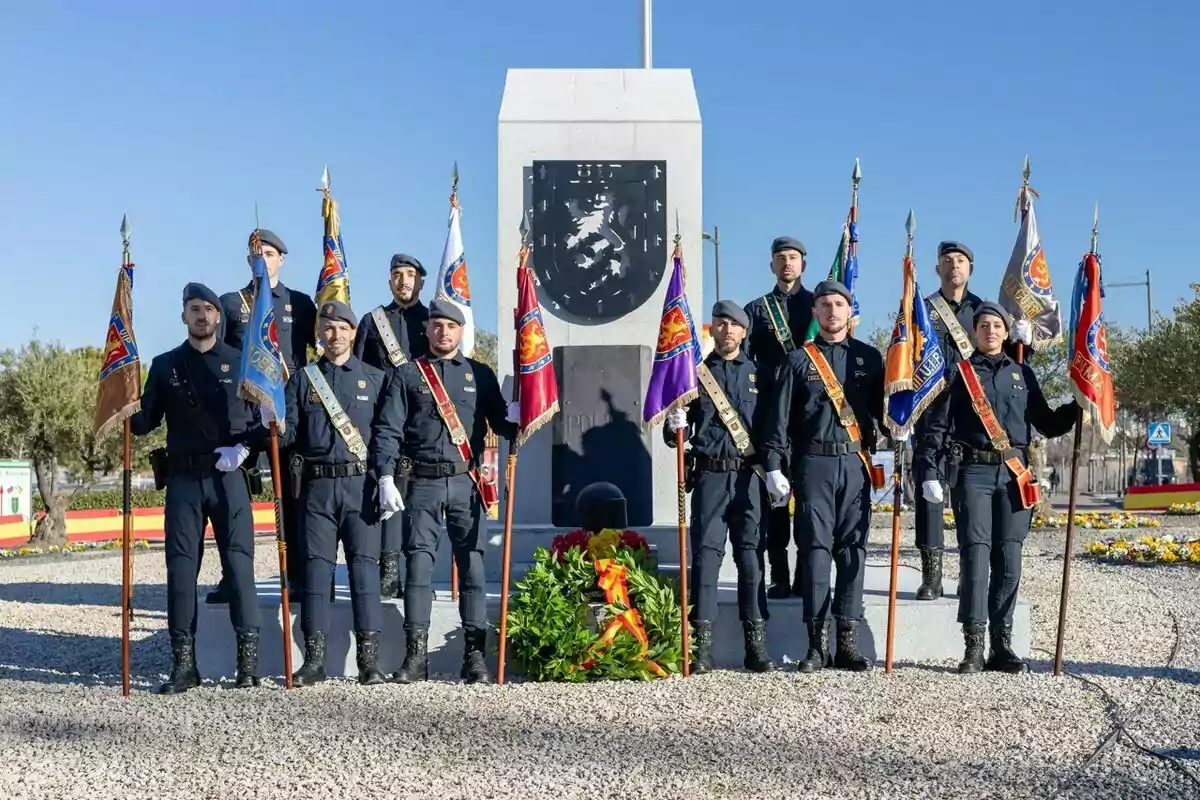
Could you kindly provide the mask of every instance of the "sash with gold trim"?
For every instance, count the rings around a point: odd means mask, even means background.
[[[962,359],[967,359],[974,353],[975,349],[965,331],[943,297],[938,292],[928,298],[934,312],[941,318],[956,346]]]
[[[361,434],[351,421],[326,380],[319,370],[318,365],[314,364],[305,367],[304,371],[330,419],[331,423],[343,440],[350,451],[359,462],[366,462],[367,447]]]
[[[777,340],[783,349],[785,354],[792,352],[795,347],[791,331],[784,308],[777,296],[773,292],[766,294],[762,298],[769,322]]]
[[[386,350],[389,362],[395,367],[403,366],[408,360],[397,338],[383,307],[378,306],[370,312],[381,342]]]
[[[423,355],[414,361],[434,399],[439,416],[446,426],[452,442],[458,450],[463,461],[468,464],[472,464],[473,456],[468,436],[455,407],[434,367]],[[472,466],[467,472],[480,494],[486,513],[498,502],[498,491],[494,484],[484,481],[477,467]]]
[[[706,364],[702,362],[697,368],[697,378],[716,408],[718,417],[731,436],[735,447],[743,459],[752,458],[756,453],[751,441],[750,435],[740,415],[732,406],[726,395]],[[751,468],[759,477],[765,480],[765,472],[763,466],[755,463]]]
[[[975,370],[969,361],[963,360],[958,365],[974,410],[982,423],[994,449],[1002,455],[1012,449],[1011,441],[998,420]],[[1023,507],[1027,509],[1032,508],[1040,498],[1040,492],[1032,472],[1015,454],[1005,459],[1004,463],[1013,475],[1019,489]]]

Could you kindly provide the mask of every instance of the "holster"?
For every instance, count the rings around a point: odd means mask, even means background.
[[[395,484],[402,497],[407,497],[407,486],[413,473],[414,463],[411,458],[405,456],[398,459],[395,472],[394,479]]]
[[[152,471],[155,489],[161,491],[167,486],[168,466],[167,450],[164,448],[157,448],[152,450],[148,454],[148,461]]]
[[[953,488],[957,486],[961,465],[964,457],[964,453],[961,446],[956,443],[950,446],[948,453],[945,459],[945,477],[947,486]]]
[[[264,483],[262,474],[257,466],[251,467],[242,466],[241,468],[245,475],[247,483],[248,489],[252,497],[257,496],[262,494],[264,490]]]
[[[291,478],[291,491],[293,499],[299,499],[303,479],[304,457],[298,453],[294,453],[289,457],[288,467]]]

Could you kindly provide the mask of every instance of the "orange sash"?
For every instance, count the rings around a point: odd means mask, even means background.
[[[436,403],[438,414],[446,426],[452,442],[457,448],[463,461],[470,465],[473,457],[468,437],[456,409],[435,369],[425,357],[418,357],[415,362]],[[478,468],[473,467],[468,470],[468,474],[477,487],[484,505],[485,513],[498,503],[497,487],[493,483],[483,480]]]
[[[861,443],[861,431],[853,410],[846,401],[844,390],[838,381],[829,363],[813,342],[809,342],[802,346],[817,370],[837,414],[840,423],[846,430],[852,443]],[[884,484],[882,470],[874,467],[866,450],[860,449],[858,454],[864,465],[875,489],[883,488]]]
[[[988,401],[982,385],[977,374],[968,360],[958,362],[973,409],[982,423],[994,449],[1001,454],[1013,448],[1007,434],[999,423],[993,409]],[[1040,491],[1032,473],[1015,454],[1004,462],[1016,480],[1024,509],[1032,508],[1040,498]]]

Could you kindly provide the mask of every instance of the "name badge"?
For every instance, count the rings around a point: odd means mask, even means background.
[[[356,395],[356,399],[360,401],[367,401],[370,399],[366,396],[360,395]]]
[[[465,386],[464,388],[464,392],[473,393],[477,392],[474,386]]]

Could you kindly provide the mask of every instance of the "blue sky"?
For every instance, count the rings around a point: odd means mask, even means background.
[[[385,300],[388,257],[411,251],[435,270],[444,241],[450,171],[459,161],[465,245],[479,321],[495,330],[496,259],[509,266],[516,256],[496,249],[496,121],[507,67],[638,67],[641,2],[344,2],[72,3],[9,3],[0,40],[6,111],[0,118],[0,215],[7,233],[0,269],[15,285],[0,324],[0,347],[16,346],[34,334],[73,345],[102,344],[120,250],[119,222],[127,211],[134,229],[136,331],[147,356],[181,341],[179,291],[191,279],[223,292],[246,283],[245,244],[257,201],[263,223],[290,246],[284,281],[311,293],[320,263],[321,225],[318,180],[325,163],[333,173],[357,311]],[[769,289],[768,247],[775,235],[796,235],[809,245],[811,286],[828,268],[848,201],[853,160],[861,157],[861,301],[867,321],[884,322],[897,305],[906,210],[916,208],[919,277],[931,292],[936,242],[947,237],[966,241],[976,252],[975,292],[994,298],[1016,231],[1012,213],[1023,157],[1031,155],[1041,230],[1054,283],[1066,305],[1076,264],[1088,245],[1093,203],[1099,201],[1106,281],[1138,280],[1151,268],[1156,309],[1167,312],[1199,277],[1191,232],[1199,215],[1200,158],[1194,34],[1200,15],[1191,4],[1053,2],[1037,8],[1008,3],[825,3],[656,0],[654,66],[692,68],[704,123],[704,221],[721,226],[723,294],[744,302]],[[1145,292],[1124,288],[1109,293],[1108,317],[1117,324],[1145,326]],[[713,296],[711,245],[705,245],[705,314]]]

